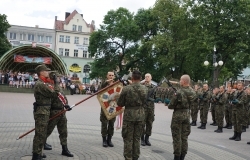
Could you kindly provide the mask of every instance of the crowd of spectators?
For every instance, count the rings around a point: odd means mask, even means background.
[[[17,71],[7,70],[6,71],[0,70],[0,84],[3,85],[8,85],[9,87],[24,88],[33,88],[35,84],[38,79],[38,75],[36,73],[24,72]],[[61,77],[60,86],[65,90],[69,90],[71,94],[71,95],[76,94],[92,94],[98,91],[100,83],[99,85],[97,85],[94,83],[90,85],[91,84],[85,84],[77,83],[71,80],[71,77],[65,75]]]

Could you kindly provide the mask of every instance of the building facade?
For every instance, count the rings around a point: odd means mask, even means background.
[[[90,25],[83,19],[83,15],[78,13],[75,9],[72,13],[66,12],[65,15],[65,20],[58,20],[56,15],[55,18],[55,26],[54,24],[56,38],[55,39],[55,50],[61,57],[65,62],[70,72],[71,76],[74,74],[74,76],[77,75],[79,79],[83,83],[91,83],[89,78],[90,68],[89,62],[93,62],[94,59],[92,58],[88,52],[89,40],[90,35],[95,29],[95,23],[93,20]]]
[[[6,36],[9,41],[12,45],[14,47],[24,44],[30,44],[34,43],[45,46],[55,51],[55,30],[53,29],[49,29],[41,28],[37,25],[34,27],[21,26],[15,25],[11,25],[11,26],[6,34]]]

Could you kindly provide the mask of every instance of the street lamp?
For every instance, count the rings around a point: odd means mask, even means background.
[[[222,59],[222,57],[220,53],[219,55],[216,51],[216,47],[214,45],[214,50],[213,54],[208,54],[206,57],[206,61],[204,61],[204,65],[207,66],[209,65],[208,59],[207,61],[209,55],[212,55],[213,59],[213,67],[214,65],[213,70],[213,86],[217,85],[217,83],[216,83],[218,79],[217,80],[217,75],[216,73],[218,72],[218,68],[216,68],[218,65],[221,66],[223,65],[223,61],[221,60],[218,62],[217,63],[217,59],[220,55],[220,59]]]
[[[86,77],[87,79],[86,73],[91,73],[90,68],[90,66],[88,65],[84,65],[84,70],[83,71],[85,74],[85,79],[84,77],[85,81],[85,85],[86,83]]]

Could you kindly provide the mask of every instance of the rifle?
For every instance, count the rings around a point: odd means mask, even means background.
[[[120,82],[123,82],[121,83],[125,86],[129,84],[128,78],[131,76],[130,74],[126,75],[122,76],[124,77],[119,76],[117,72],[115,70],[114,73],[116,77],[117,77]]]
[[[173,88],[173,86],[169,80],[164,77],[164,79],[170,88],[171,87],[173,89],[176,94],[177,90],[174,86]]]
[[[147,98],[146,105],[148,100],[150,101],[154,101],[154,99],[150,97],[155,93],[155,90],[166,80],[164,79],[161,81],[155,86],[149,91],[151,92],[148,92],[147,96],[146,100]],[[165,78],[165,77],[164,76],[164,78]]]

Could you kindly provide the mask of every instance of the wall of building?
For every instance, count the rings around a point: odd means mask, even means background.
[[[12,45],[13,47],[18,46],[24,44],[31,44],[34,42],[38,44],[43,45],[53,50],[55,50],[55,31],[56,30],[52,29],[39,28],[39,26],[31,27],[23,26],[11,25],[11,26],[6,34],[7,38]]]

